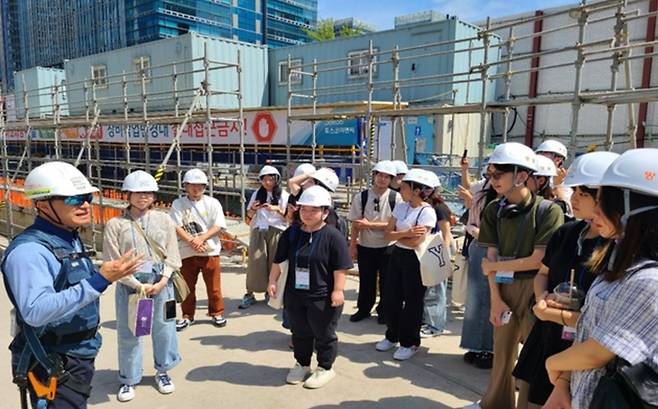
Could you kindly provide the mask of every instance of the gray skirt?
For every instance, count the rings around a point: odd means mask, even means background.
[[[257,292],[259,293],[266,292],[271,268],[280,237],[283,231],[276,228],[271,227],[267,230],[251,229],[248,253],[248,265],[246,283],[247,292]]]

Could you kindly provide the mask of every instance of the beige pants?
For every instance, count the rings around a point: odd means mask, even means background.
[[[267,230],[252,229],[250,235],[248,265],[246,283],[246,288],[248,293],[258,292],[259,293],[266,292],[268,283],[269,275],[280,237],[284,231],[271,227]]]
[[[494,360],[487,391],[479,405],[484,409],[526,409],[528,404],[528,383],[519,380],[519,393],[518,402],[515,406],[515,381],[512,374],[518,355],[518,344],[527,338],[534,323],[534,318],[530,310],[530,302],[533,296],[533,278],[527,279],[516,279],[512,284],[503,284],[499,285],[501,297],[511,310],[512,316],[508,324],[494,328]]]

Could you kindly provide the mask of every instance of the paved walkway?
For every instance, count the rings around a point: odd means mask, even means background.
[[[96,361],[97,370],[89,407],[102,408],[272,408],[300,409],[377,408],[394,409],[459,408],[479,398],[485,388],[489,373],[462,363],[463,351],[458,348],[462,314],[457,310],[451,311],[448,327],[454,334],[422,341],[421,351],[409,361],[400,363],[392,359],[392,353],[375,352],[374,343],[383,337],[384,328],[373,318],[357,323],[349,322],[348,317],[355,309],[357,278],[349,276],[346,287],[346,304],[339,325],[339,356],[335,365],[338,377],[323,389],[311,390],[284,384],[287,371],[294,363],[292,353],[288,348],[289,334],[282,326],[277,313],[262,302],[247,310],[236,309],[244,289],[244,267],[226,262],[223,266],[222,280],[229,325],[220,329],[213,326],[204,317],[206,305],[205,289],[202,284],[196,289],[199,300],[197,322],[178,336],[183,362],[170,373],[178,389],[170,396],[160,395],[154,385],[150,341],[145,342],[145,369],[144,378],[133,401],[123,404],[116,401],[117,381],[117,347],[113,286],[101,298],[103,347]],[[14,409],[19,407],[18,394],[10,378],[9,354],[4,348],[10,342],[7,318],[0,321],[0,344],[5,352],[0,355],[0,408]],[[9,302],[2,288],[0,298],[0,314],[8,318]]]

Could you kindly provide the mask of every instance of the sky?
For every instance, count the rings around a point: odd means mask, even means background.
[[[367,23],[379,30],[389,29],[393,28],[395,16],[430,10],[435,10],[445,14],[455,15],[462,20],[468,22],[474,22],[484,20],[487,16],[496,17],[512,15],[535,10],[570,4],[576,5],[579,1],[573,0],[439,0],[324,0],[319,0],[318,9],[319,19],[331,18],[336,19],[350,17],[354,17]]]

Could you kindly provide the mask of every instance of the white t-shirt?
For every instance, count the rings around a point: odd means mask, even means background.
[[[416,225],[427,226],[431,230],[435,228],[437,223],[436,211],[430,205],[424,204],[415,208],[411,207],[408,202],[402,202],[404,203],[397,204],[392,215],[396,220],[395,231],[402,231],[407,230]],[[398,242],[395,245],[401,248],[409,249],[413,249],[413,248],[403,245]]]
[[[211,227],[218,226],[226,230],[227,226],[222,206],[218,200],[209,196],[205,195],[199,201],[193,202],[186,196],[181,197],[173,201],[171,208],[170,215],[177,227],[181,227],[191,235],[195,236],[208,231]],[[179,247],[182,259],[188,258],[194,256],[212,256],[219,255],[221,250],[221,243],[217,234],[207,240],[207,249],[206,253],[196,253],[188,243],[179,239]]]
[[[252,229],[267,230],[270,226],[281,230],[286,230],[288,227],[288,223],[285,217],[278,213],[264,208],[258,209],[250,225]],[[288,201],[290,194],[282,188],[278,204],[279,208],[285,212],[287,208]],[[252,194],[246,209],[249,209],[255,201],[258,190],[257,190]],[[267,191],[267,200],[269,203],[272,199],[272,193]]]

